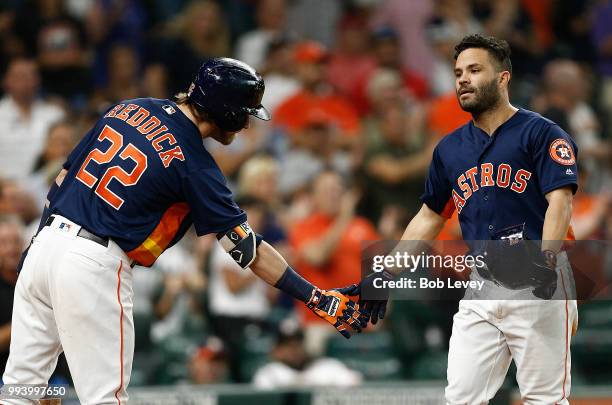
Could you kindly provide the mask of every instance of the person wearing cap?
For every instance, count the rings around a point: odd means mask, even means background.
[[[292,135],[307,126],[307,120],[313,110],[323,110],[331,124],[336,127],[344,137],[346,141],[359,133],[360,127],[359,117],[349,101],[334,93],[333,89],[326,80],[326,70],[329,53],[321,44],[311,41],[306,41],[295,45],[293,57],[296,64],[297,76],[301,83],[302,89],[279,105],[273,114],[275,125],[282,128]]]
[[[266,84],[266,91],[261,102],[269,108],[273,112],[283,102],[301,89],[301,85],[295,74],[294,69],[293,49],[294,41],[290,36],[285,35],[281,35],[273,38],[270,42],[266,51],[265,63],[262,68],[262,74]]]
[[[387,27],[380,27],[372,32],[373,47],[377,63],[379,67],[395,70],[400,74],[403,80],[403,85],[412,92],[413,96],[420,100],[425,100],[429,95],[429,89],[426,80],[417,72],[411,69],[403,63],[401,56],[401,47],[399,35],[393,28]]]
[[[190,381],[195,384],[219,384],[228,382],[228,354],[222,341],[217,336],[212,336],[207,339],[205,344],[197,348],[189,360],[188,368],[189,368]]]
[[[271,361],[258,369],[253,378],[253,385],[258,388],[267,389],[276,389],[286,387],[303,387],[327,385],[332,386],[352,386],[359,385],[363,378],[361,374],[350,369],[340,361],[336,359],[321,357],[311,357],[307,354],[304,342],[304,332],[295,319],[290,318],[282,322],[275,332],[275,342],[271,352]]]
[[[372,113],[375,108],[376,101],[372,100],[369,89],[372,83],[381,72],[394,72],[399,76],[400,80],[398,88],[402,90],[413,103],[421,103],[427,100],[430,92],[427,82],[421,75],[403,63],[401,56],[401,48],[400,39],[397,32],[392,28],[387,26],[383,26],[373,30],[370,36],[374,61],[370,69],[362,75],[356,85],[356,90],[353,102],[365,113]]]

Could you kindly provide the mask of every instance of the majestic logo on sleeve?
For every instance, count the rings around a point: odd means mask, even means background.
[[[552,142],[549,149],[549,153],[552,159],[556,162],[563,165],[571,165],[575,164],[575,158],[573,150],[570,144],[566,140],[562,138],[558,138]]]
[[[462,193],[460,194],[453,187],[452,196],[457,212],[460,213],[462,209],[470,198],[481,188],[495,186],[501,188],[508,188],[517,193],[522,194],[528,186],[528,182],[532,175],[529,171],[522,169],[517,170],[514,172],[512,167],[506,163],[501,163],[496,167],[491,163],[481,163],[480,169],[476,166],[467,170],[457,178],[457,183]],[[479,174],[480,179],[476,179]]]

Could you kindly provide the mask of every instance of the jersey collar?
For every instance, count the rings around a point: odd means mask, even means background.
[[[192,131],[196,131],[196,132],[201,138],[199,130],[195,123],[191,121],[173,100],[169,100],[171,104],[175,109],[177,112],[176,116],[177,122],[186,128]]]
[[[488,138],[493,138],[499,133],[503,130],[507,129],[515,125],[520,122],[520,118],[524,115],[525,111],[520,107],[518,107],[517,111],[504,122],[495,130],[491,136],[490,136],[483,130],[475,125],[473,119],[469,121],[470,132],[474,134],[480,134]]]

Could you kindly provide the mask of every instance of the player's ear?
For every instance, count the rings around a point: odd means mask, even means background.
[[[510,72],[508,71],[502,71],[499,78],[499,84],[502,85],[508,85],[510,80]]]

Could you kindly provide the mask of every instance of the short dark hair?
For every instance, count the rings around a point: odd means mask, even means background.
[[[455,50],[454,59],[456,60],[460,53],[467,49],[474,48],[478,48],[487,50],[489,54],[497,63],[499,68],[506,70],[512,73],[512,66],[510,58],[511,54],[511,50],[507,41],[490,36],[484,36],[480,34],[473,34],[464,37],[459,44],[455,45]]]

